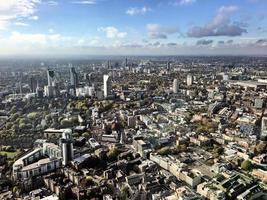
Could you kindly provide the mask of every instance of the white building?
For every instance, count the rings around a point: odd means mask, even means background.
[[[186,83],[187,81],[187,86],[191,86],[193,83],[193,78],[191,74],[188,74],[187,76],[187,80]]]
[[[111,83],[111,79],[109,75],[105,75],[103,76],[104,88],[104,97],[106,98],[110,95],[111,95],[112,84]]]

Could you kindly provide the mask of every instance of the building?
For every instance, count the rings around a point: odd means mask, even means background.
[[[187,85],[187,86],[191,86],[193,83],[193,78],[191,74],[188,74],[187,77],[187,81],[186,79]]]
[[[55,81],[55,74],[53,70],[49,70],[48,68],[47,73],[48,86],[53,86]]]
[[[111,95],[111,91],[112,87],[111,79],[109,75],[105,75],[103,76],[104,88],[104,97],[106,98]]]
[[[74,154],[73,156],[73,146],[72,133],[71,129],[67,129],[62,133],[62,137],[60,143],[61,141],[62,155],[62,163],[63,165],[67,165],[73,158]]]
[[[176,79],[174,79],[173,84],[173,93],[177,94],[178,92],[179,87],[178,82],[178,80]]]
[[[78,85],[78,74],[76,72],[74,67],[71,67],[70,70],[70,88],[72,92],[73,90],[73,94],[71,95],[76,95],[76,89]]]
[[[70,85],[76,88],[78,84],[78,74],[76,72],[74,67],[71,67],[70,72]]]
[[[262,117],[261,132],[261,139],[265,140],[267,137],[267,117]]]
[[[49,97],[53,97],[57,96],[58,91],[57,93],[57,91],[55,78],[55,74],[53,70],[49,70],[48,68],[47,73],[47,75],[48,85],[44,87],[45,96]]]
[[[50,143],[45,143],[44,142],[43,147],[39,147],[28,153],[14,162],[13,167],[12,175],[14,180],[25,180],[32,177],[41,175],[54,171],[60,167],[61,165],[61,152],[58,146],[54,144]],[[45,156],[49,156],[46,159]]]
[[[31,76],[30,79],[30,89],[32,93],[34,93],[37,87],[38,83],[35,77]]]

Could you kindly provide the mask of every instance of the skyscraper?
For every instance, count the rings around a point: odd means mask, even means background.
[[[36,90],[37,86],[37,81],[35,77],[31,76],[30,79],[30,89],[33,94]]]
[[[70,85],[74,88],[76,88],[78,84],[78,74],[76,72],[74,67],[71,67],[70,70]]]
[[[73,158],[73,145],[72,134],[72,130],[70,129],[66,129],[62,134],[61,142],[62,154],[62,163],[63,165],[67,165]]]
[[[193,82],[193,78],[191,74],[188,74],[187,77],[187,86],[191,86]]]
[[[48,68],[47,72],[48,86],[50,86],[54,85],[54,83],[55,75],[53,70],[49,70]]]
[[[111,90],[112,84],[111,83],[111,79],[109,75],[105,75],[103,76],[104,88],[104,96],[105,98],[109,96],[110,94],[111,96]]]
[[[49,97],[54,97],[58,95],[58,91],[56,85],[56,83],[55,74],[53,70],[49,70],[48,68],[47,72],[47,76],[48,84],[49,85],[45,86],[45,95]]]
[[[265,115],[263,118],[262,116],[261,127],[261,132],[260,136],[261,140],[266,140],[267,138],[267,118]]]
[[[173,93],[177,94],[178,92],[179,87],[178,82],[178,80],[176,79],[174,79],[173,84]]]

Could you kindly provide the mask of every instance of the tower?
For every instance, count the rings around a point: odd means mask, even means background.
[[[78,74],[76,72],[74,67],[71,67],[70,70],[70,85],[74,88],[76,88],[78,84]]]
[[[30,79],[30,89],[32,93],[34,93],[37,87],[37,79],[36,81],[35,77],[31,76]]]
[[[193,78],[191,74],[188,74],[187,77],[187,86],[191,86],[193,82]]]
[[[48,68],[47,72],[48,86],[53,86],[54,84],[55,74],[53,70],[49,70]]]
[[[103,76],[104,88],[104,96],[105,98],[109,96],[110,94],[111,96],[111,90],[112,84],[111,83],[111,79],[109,75],[105,75]]]
[[[64,166],[68,164],[73,158],[73,145],[72,134],[72,130],[70,129],[66,129],[62,134],[61,142],[62,154],[62,159],[63,157],[62,163]]]
[[[37,80],[36,94],[36,95],[38,98],[42,98],[43,96],[43,92],[44,94],[43,90],[39,85],[39,81]]]
[[[178,80],[176,79],[174,79],[173,84],[173,93],[177,94],[178,92],[179,87],[178,82]]]

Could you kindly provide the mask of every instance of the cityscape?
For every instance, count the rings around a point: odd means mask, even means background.
[[[267,4],[265,0],[205,0],[99,0],[79,1],[18,0],[0,1],[0,66],[0,200],[178,200],[267,200]]]

